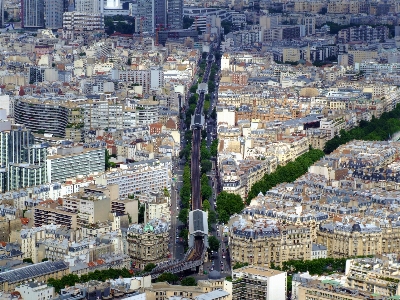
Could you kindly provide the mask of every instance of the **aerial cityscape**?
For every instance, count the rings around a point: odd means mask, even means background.
[[[400,300],[400,0],[0,0],[0,300],[84,300],[111,299],[144,300]]]

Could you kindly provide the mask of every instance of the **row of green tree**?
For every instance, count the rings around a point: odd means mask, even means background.
[[[187,163],[184,168],[182,178],[183,183],[182,187],[180,191],[180,196],[181,200],[182,206],[184,208],[190,209],[191,189],[191,172],[189,164]]]
[[[400,131],[400,104],[397,104],[396,108],[389,112],[383,113],[380,118],[372,117],[371,121],[360,121],[359,126],[348,131],[341,130],[339,134],[325,144],[324,152],[328,154],[335,150],[340,146],[350,141],[355,139],[371,141],[382,141],[390,139],[395,133]]]
[[[291,260],[283,262],[282,268],[271,263],[271,268],[288,272],[288,274],[292,274],[300,272],[308,272],[312,275],[321,275],[327,273],[338,272],[343,273],[345,270],[346,262],[347,258],[318,258],[320,259],[306,260]]]
[[[156,281],[159,282],[167,282],[171,284],[175,284],[179,281],[179,277],[175,274],[169,273],[163,273],[158,277]],[[180,282],[182,286],[196,286],[197,284],[195,278],[191,277],[184,277]]]
[[[202,140],[201,142],[200,151],[200,156],[201,174],[205,174],[212,170],[212,163],[210,159],[211,157],[210,149],[207,146],[206,140]]]
[[[132,277],[132,275],[127,268],[119,269],[114,269],[110,268],[105,270],[97,270],[93,272],[89,272],[88,274],[84,274],[80,276],[73,274],[69,274],[64,276],[60,279],[49,278],[47,282],[50,285],[54,287],[56,292],[59,293],[61,289],[65,288],[65,286],[73,286],[77,283],[82,283],[87,282],[91,280],[104,281],[108,279],[115,279],[121,276],[125,278]]]
[[[250,190],[248,194],[247,200],[247,204],[250,204],[251,200],[257,196],[261,192],[264,194],[273,187],[280,183],[287,182],[292,182],[307,172],[309,167],[324,156],[324,152],[320,150],[311,148],[309,151],[300,156],[292,162],[287,163],[285,166],[278,166],[275,172],[269,174],[265,174],[262,179],[254,184]]]
[[[218,144],[218,139],[214,139],[211,144],[210,148],[210,152],[212,157],[216,157],[218,152],[218,148],[219,142]]]

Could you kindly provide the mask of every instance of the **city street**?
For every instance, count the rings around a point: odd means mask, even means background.
[[[173,259],[182,259],[184,254],[184,250],[183,243],[176,237],[179,236],[179,228],[183,225],[177,218],[180,210],[179,205],[179,190],[182,186],[182,182],[183,166],[179,163],[180,159],[174,159],[174,175],[175,179],[171,194],[171,205],[170,209],[171,213],[171,219],[170,242],[170,250]]]
[[[208,230],[210,230],[210,235],[216,236],[220,242],[220,247],[217,253],[213,253],[213,255],[208,258],[208,262],[204,263],[204,270],[208,272],[212,270],[216,270],[222,273],[226,276],[230,276],[230,265],[228,260],[227,251],[227,244],[228,238],[226,237],[224,238],[223,230],[224,226],[216,224],[212,224],[212,227]],[[210,186],[212,187],[213,191],[212,197],[209,200],[211,206],[211,210],[215,211],[216,199],[218,192],[218,188],[216,162],[215,160],[212,160],[212,170],[208,174]],[[213,140],[217,138],[217,120],[209,118],[207,122],[207,144],[209,148]],[[218,96],[218,90],[219,84],[218,75],[217,73],[215,80],[217,84],[215,92],[211,95],[210,102],[210,106],[209,115],[211,115],[212,110],[217,106]]]

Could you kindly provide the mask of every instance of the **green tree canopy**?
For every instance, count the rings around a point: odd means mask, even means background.
[[[185,224],[187,224],[188,220],[189,213],[189,209],[188,208],[184,208],[180,210],[178,217],[179,221],[180,221]]]
[[[211,206],[209,201],[208,200],[204,200],[202,206],[202,210],[205,211],[210,211]]]
[[[179,235],[185,242],[186,244],[188,241],[189,232],[187,228],[183,228],[185,229],[182,229]]]
[[[24,258],[23,261],[25,263],[29,263],[33,264],[32,258]]]
[[[211,225],[216,223],[217,221],[217,217],[215,211],[211,210],[209,211],[208,212],[208,226],[210,230],[211,226]]]
[[[157,266],[153,263],[150,263],[146,265],[143,270],[145,272],[150,272]]]
[[[217,207],[217,211],[219,215],[219,220],[223,223],[227,223],[229,219],[229,217],[236,213],[240,213],[244,208],[244,204],[240,196],[235,194],[229,193],[228,193],[224,191],[217,196],[216,203]]]
[[[212,251],[218,251],[218,250],[220,246],[220,241],[214,236],[209,236],[208,239],[209,249]]]
[[[194,277],[186,277],[181,280],[181,285],[184,286],[195,286],[197,285],[196,281]]]
[[[210,148],[210,152],[212,157],[216,157],[218,152],[218,146],[219,144],[218,139],[214,139],[211,144]]]
[[[206,200],[205,201],[211,197],[212,195],[212,190],[211,186],[207,183],[207,185],[202,185],[201,187],[201,191],[202,199]]]
[[[176,275],[171,273],[163,273],[157,278],[157,282],[167,282],[171,284],[172,284],[178,281],[179,279],[180,278]]]
[[[249,265],[248,264],[247,262],[244,263],[238,262],[237,261],[233,267],[233,269],[236,269],[241,268]]]
[[[205,174],[206,173],[210,172],[212,169],[212,163],[211,161],[207,159],[202,159],[200,165],[201,163],[201,173]]]

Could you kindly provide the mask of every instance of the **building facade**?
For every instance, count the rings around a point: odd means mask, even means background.
[[[63,38],[72,39],[80,35],[86,35],[104,32],[104,18],[102,14],[98,13],[92,13],[80,12],[77,11],[73,12],[68,12],[64,13],[63,18]]]
[[[169,26],[170,27],[176,29],[182,29],[183,27],[183,0],[169,0],[167,4],[167,18]]]
[[[46,282],[49,278],[60,279],[64,276],[69,274],[69,268],[68,264],[63,261],[56,261],[54,262],[48,261],[40,263],[34,264],[24,267],[13,270],[2,272],[2,275],[0,279],[0,290],[5,292],[9,292],[14,291],[15,288],[21,284],[22,284],[30,279],[40,281],[44,281]]]
[[[232,300],[253,299],[278,300],[286,300],[286,286],[287,276],[286,272],[257,267],[251,266],[233,270],[232,274]]]
[[[21,9],[22,13],[21,26],[24,28],[30,28],[34,29],[43,28],[45,27],[44,12],[45,7],[44,4],[44,0],[22,0],[21,3]]]
[[[47,174],[49,182],[64,182],[68,178],[73,178],[79,175],[86,175],[103,172],[104,171],[105,151],[103,148],[91,149],[92,148],[85,149],[79,145],[78,147],[66,148],[61,148],[57,149],[57,154],[53,155],[47,157]]]
[[[158,192],[165,188],[170,189],[170,184],[168,172],[168,168],[166,166],[159,164],[150,165],[138,163],[134,163],[129,167],[125,169],[117,169],[119,170],[105,173],[96,179],[96,183],[102,185],[115,184],[119,185],[119,196],[122,198],[126,198],[130,195],[138,194],[151,191]]]
[[[45,15],[45,27],[49,29],[57,29],[62,28],[63,22],[64,5],[64,1],[62,0],[45,0],[44,17]]]
[[[0,188],[2,192],[43,184],[48,182],[47,177],[47,168],[46,164],[47,152],[47,145],[43,144],[34,144],[34,137],[30,130],[27,130],[21,127],[17,127],[9,131],[4,131],[0,132],[0,161],[1,165],[0,174]]]
[[[168,251],[169,236],[169,224],[160,220],[155,219],[144,225],[138,224],[134,224],[130,226],[127,233],[128,249],[129,255],[133,261],[133,264],[138,268],[143,269],[147,264],[152,263],[156,264],[168,260],[169,250]]]
[[[237,221],[233,222],[230,232],[229,244],[231,251],[231,260],[233,266],[236,262],[243,263],[247,263],[251,265],[262,267],[270,267],[271,265],[282,266],[283,262],[294,259],[307,260],[311,259],[311,248],[312,244],[311,235],[311,230],[306,226],[299,226],[289,225],[280,227],[276,226],[276,221],[268,219],[260,219],[252,224],[240,217]]]
[[[37,133],[47,133],[52,134],[57,137],[65,137],[65,130],[68,123],[69,108],[50,102],[45,102],[25,100],[16,100],[14,107],[14,115],[16,123],[25,125],[29,129]]]

